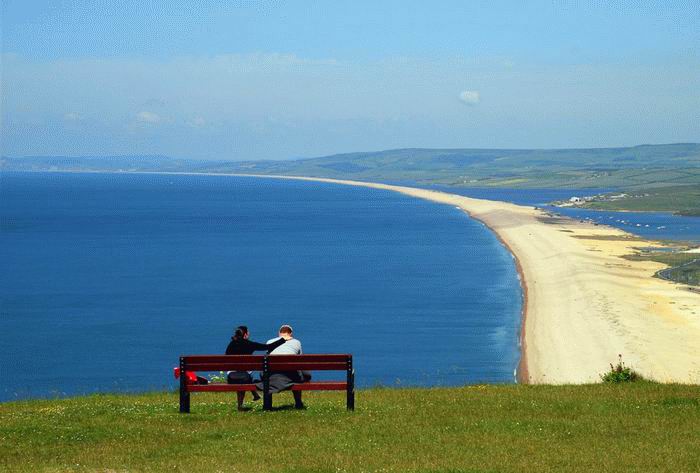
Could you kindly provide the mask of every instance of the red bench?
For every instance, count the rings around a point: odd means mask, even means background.
[[[354,410],[354,372],[351,354],[310,354],[308,355],[196,355],[180,357],[180,373],[190,372],[221,371],[258,371],[262,372],[263,392],[263,410],[272,410],[272,395],[269,391],[269,377],[273,372],[288,371],[346,371],[346,381],[315,381],[293,384],[291,391],[329,390],[346,391],[346,405],[348,410]],[[180,376],[180,413],[190,413],[190,392],[239,392],[239,406],[245,392],[258,390],[255,384],[219,384],[215,383],[204,385],[192,384],[187,381],[186,376]]]

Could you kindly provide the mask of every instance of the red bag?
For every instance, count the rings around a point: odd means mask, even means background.
[[[208,380],[205,378],[196,375],[196,373],[191,371],[185,371],[186,382],[189,384],[208,384]],[[180,375],[180,368],[175,366],[174,371],[174,375],[175,379],[179,379]]]

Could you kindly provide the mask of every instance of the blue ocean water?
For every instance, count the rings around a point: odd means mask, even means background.
[[[0,177],[0,380],[0,400],[106,391],[133,391],[173,387],[172,370],[181,354],[223,353],[235,325],[248,324],[254,340],[273,338],[280,323],[291,323],[307,353],[353,352],[359,385],[455,385],[479,382],[512,382],[519,357],[518,343],[522,297],[512,257],[489,230],[457,209],[386,191],[310,182],[219,176],[42,173],[3,173]]]

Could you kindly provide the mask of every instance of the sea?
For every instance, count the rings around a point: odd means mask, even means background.
[[[0,180],[0,401],[104,392],[131,392],[175,389],[173,370],[182,354],[222,354],[236,325],[248,325],[253,341],[273,339],[280,324],[291,324],[306,353],[352,353],[359,386],[430,386],[513,382],[520,355],[519,340],[522,294],[513,258],[491,231],[456,208],[380,190],[323,183],[248,177],[113,173],[1,173]]]

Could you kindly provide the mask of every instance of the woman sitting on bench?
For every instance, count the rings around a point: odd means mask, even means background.
[[[254,342],[249,340],[250,333],[247,326],[238,326],[227,347],[225,355],[250,355],[257,351],[268,351],[273,350],[287,341],[283,338],[267,344]],[[253,384],[252,373],[245,371],[230,371],[227,375],[227,380],[229,384]],[[245,392],[238,392],[238,405],[240,409],[244,400]],[[261,399],[257,392],[252,391],[253,401]]]

